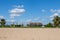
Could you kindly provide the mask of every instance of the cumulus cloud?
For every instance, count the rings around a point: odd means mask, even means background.
[[[0,19],[4,18],[4,16],[0,16]]]
[[[52,20],[54,16],[59,16],[60,14],[60,9],[52,9],[49,11],[53,13],[54,14],[50,16],[50,20]]]
[[[54,14],[49,17],[52,17],[60,15],[58,13],[54,13]]]
[[[10,10],[9,9],[10,17],[11,18],[15,18],[13,17],[19,16],[25,12],[26,11],[23,7],[23,5],[17,5],[16,7]]]
[[[50,20],[53,20],[54,16],[59,16],[59,14],[58,13],[54,13],[54,14],[50,16]]]
[[[10,13],[19,14],[20,12],[20,14],[26,11],[24,10],[26,9],[19,8],[15,8],[11,10],[10,9]]]
[[[58,13],[56,13],[52,16],[58,16]]]

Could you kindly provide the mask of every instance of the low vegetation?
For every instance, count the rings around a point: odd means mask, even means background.
[[[60,17],[58,16],[54,16],[53,20],[51,21],[54,23],[50,23],[50,21],[48,24],[44,25],[42,23],[38,22],[32,22],[28,24],[25,26],[22,24],[18,24],[20,25],[16,24],[6,25],[6,20],[5,19],[1,19],[0,22],[0,28],[60,28]]]

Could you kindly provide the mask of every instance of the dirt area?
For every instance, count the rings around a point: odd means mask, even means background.
[[[60,29],[58,28],[0,28],[0,40],[60,40]]]

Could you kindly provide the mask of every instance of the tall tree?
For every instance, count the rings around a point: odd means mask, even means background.
[[[60,17],[59,16],[55,16],[53,20],[55,28],[56,27],[58,27],[60,23]]]
[[[0,21],[1,25],[1,26],[5,26],[6,22],[5,19],[1,19],[1,23]]]

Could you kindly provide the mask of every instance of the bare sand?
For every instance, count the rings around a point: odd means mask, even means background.
[[[58,28],[0,28],[0,40],[60,40],[60,29]]]

